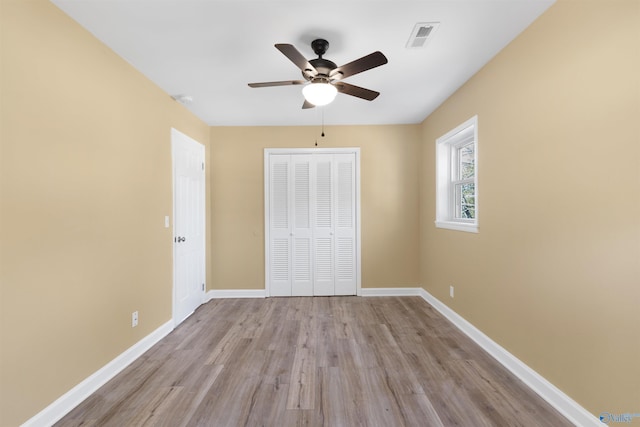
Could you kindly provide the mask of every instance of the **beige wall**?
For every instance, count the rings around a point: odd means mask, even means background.
[[[170,128],[174,127],[207,144],[209,128],[46,0],[2,0],[1,161],[1,362],[0,426],[14,426],[26,421],[106,363],[172,318],[172,230],[164,228],[164,215],[171,215],[172,203]],[[132,330],[129,320],[134,309],[140,312],[140,325]]]
[[[17,426],[171,318],[171,230],[163,228],[163,217],[171,213],[170,127],[174,127],[210,146],[209,155],[209,233],[207,282],[209,289],[264,289],[263,150],[267,147],[312,147],[317,138],[320,147],[361,146],[362,198],[362,287],[423,286],[591,411],[638,412],[640,344],[637,329],[640,319],[640,199],[636,195],[640,177],[640,57],[640,2],[630,1],[559,1],[421,125],[328,127],[322,139],[319,127],[207,127],[45,0],[2,0],[0,276],[0,424]],[[480,162],[480,234],[434,229],[434,140],[474,114],[479,114]],[[140,311],[140,327],[130,328],[130,314]],[[456,299],[448,299],[448,285],[456,285]]]
[[[609,412],[640,412],[640,202],[640,126],[640,1],[559,1],[423,123],[421,218],[422,280],[425,288],[593,413]],[[479,117],[479,235],[434,228],[435,212],[435,139],[477,113]],[[448,298],[449,285],[455,285],[455,299]]]
[[[292,147],[312,148],[317,140],[319,147],[361,147],[361,184],[362,288],[412,286],[419,285],[419,201],[419,180],[420,127],[416,125],[395,125],[391,126],[341,126],[325,128],[325,138],[320,137],[320,127],[213,127],[210,134],[211,148],[210,154],[211,176],[210,189],[213,202],[211,223],[212,253],[212,281],[214,289],[264,289],[264,148]]]

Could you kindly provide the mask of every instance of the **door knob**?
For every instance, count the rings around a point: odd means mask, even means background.
[[[183,237],[178,236],[175,240],[177,243],[183,242],[187,239],[184,237]]]

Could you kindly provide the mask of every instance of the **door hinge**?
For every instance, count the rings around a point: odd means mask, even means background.
[[[203,282],[202,287],[202,291],[205,291],[205,285]]]
[[[202,164],[202,169],[204,172],[205,166],[204,161]]]

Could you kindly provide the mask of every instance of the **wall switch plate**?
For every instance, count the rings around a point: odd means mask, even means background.
[[[134,311],[132,314],[132,328],[137,326],[138,324],[138,311]]]
[[[170,218],[169,216],[165,216],[164,222],[165,228],[169,228],[170,226]]]
[[[450,297],[453,298],[454,298],[454,286],[450,286]]]

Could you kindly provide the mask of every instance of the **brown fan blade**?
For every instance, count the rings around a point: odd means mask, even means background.
[[[280,51],[300,69],[303,73],[312,76],[310,77],[317,75],[317,71],[297,49],[293,45],[289,44],[276,44],[275,47]]]
[[[299,85],[307,83],[306,81],[302,80],[290,80],[288,81],[282,81],[268,82],[254,83],[250,83],[247,85],[253,88],[267,87],[278,86]]]
[[[362,72],[385,64],[389,61],[379,50],[368,55],[341,66],[331,71],[330,78],[339,80]]]
[[[353,96],[370,101],[371,101],[378,97],[380,93],[375,91],[364,88],[346,83],[342,82],[337,82],[339,83],[335,83],[335,86],[340,93],[342,93]]]
[[[315,105],[309,102],[305,99],[305,100],[302,106],[302,109],[306,109],[315,108]]]

